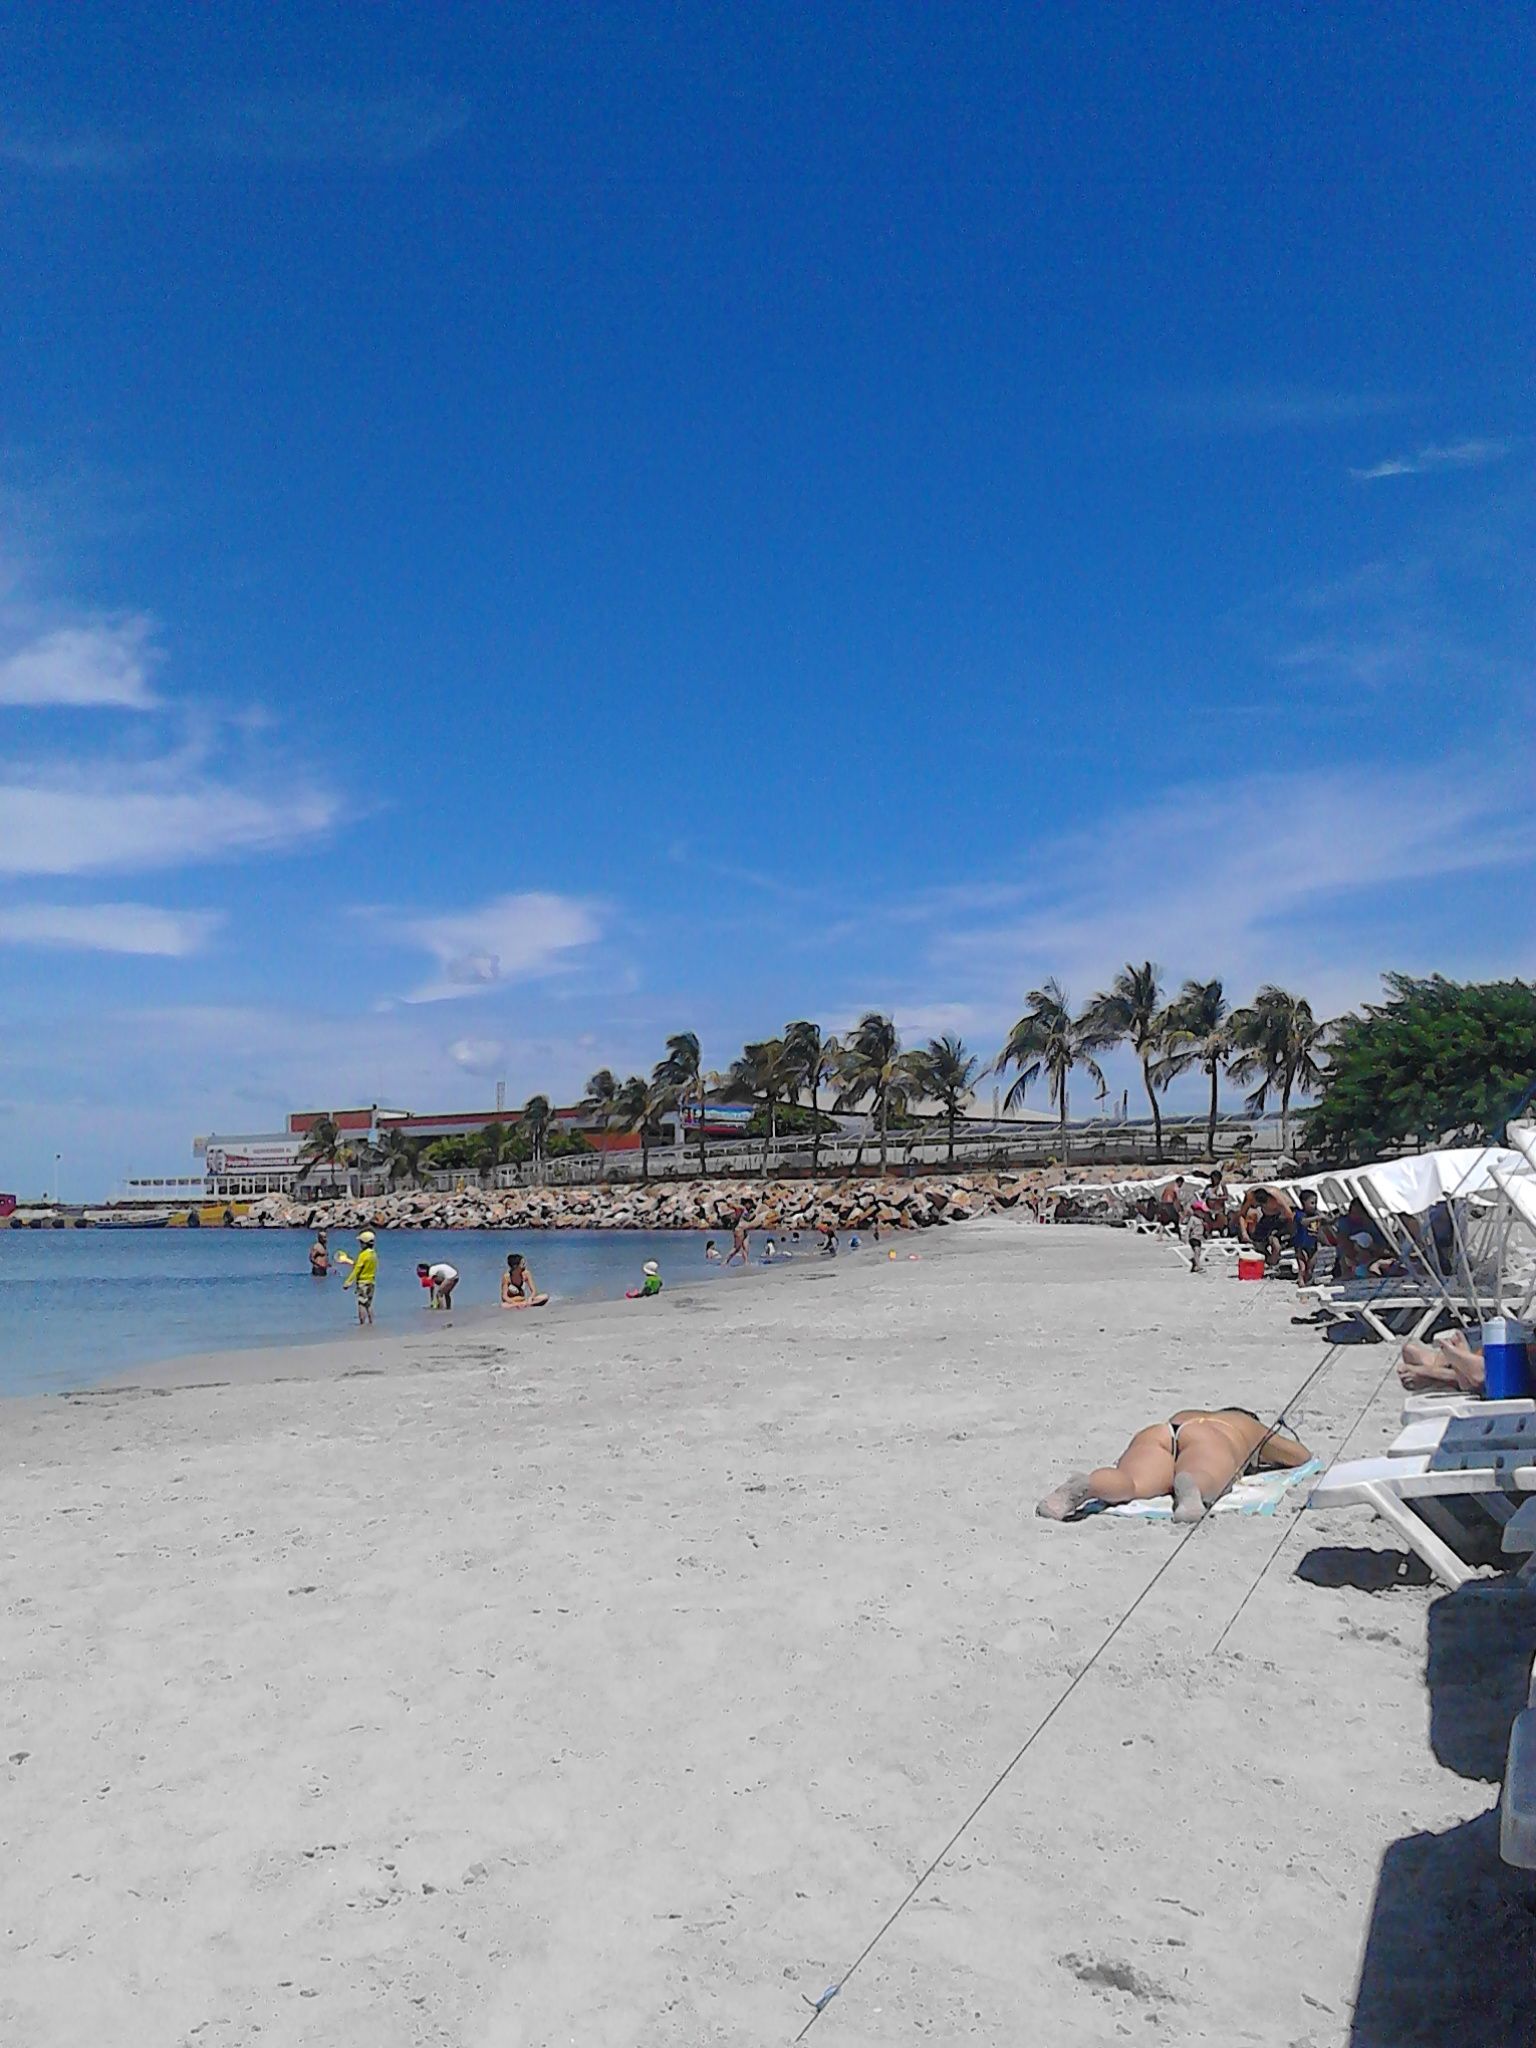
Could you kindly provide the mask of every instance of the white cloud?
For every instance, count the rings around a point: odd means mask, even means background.
[[[1403,411],[1408,400],[1391,393],[1334,391],[1301,386],[1227,387],[1166,395],[1154,402],[1156,411],[1166,424],[1186,429],[1244,433],[1335,425]]]
[[[1047,975],[1056,975],[1079,1001],[1098,988],[1129,958],[1160,960],[1172,979],[1220,973],[1235,994],[1280,975],[1301,975],[1319,1009],[1369,997],[1389,959],[1362,956],[1358,938],[1329,932],[1328,920],[1362,898],[1398,905],[1411,925],[1416,901],[1409,884],[1536,861],[1536,830],[1513,809],[1492,810],[1477,770],[1448,762],[1442,769],[1390,772],[1357,769],[1265,775],[1176,789],[1103,829],[1061,843],[1034,871],[1038,909],[1002,920],[970,921],[951,907],[929,957],[951,991],[969,996],[979,1017],[1000,1018]]]
[[[576,899],[539,892],[504,895],[468,912],[407,920],[389,933],[427,951],[438,963],[438,976],[408,994],[407,1002],[421,1003],[485,993],[505,984],[553,972],[564,964],[564,956],[599,939],[602,930],[592,907]]]
[[[189,771],[175,761],[121,769],[103,761],[71,773],[33,771],[33,779],[0,781],[0,875],[63,875],[189,865],[241,853],[284,850],[322,834],[339,816],[338,799],[314,788],[268,793]]]
[[[449,1045],[448,1054],[453,1063],[465,1072],[478,1076],[486,1076],[495,1072],[504,1059],[506,1048],[500,1040],[477,1038],[459,1038]]]
[[[52,707],[108,706],[136,710],[157,708],[148,680],[154,654],[151,642],[151,622],[141,616],[116,622],[63,627],[43,635],[0,658],[0,705]]]
[[[138,903],[122,902],[81,905],[26,904],[0,908],[0,944],[16,944],[144,956],[183,957],[199,950],[223,921],[222,913],[177,911]]]
[[[1384,460],[1368,468],[1352,468],[1350,474],[1358,480],[1367,481],[1399,476],[1417,475],[1436,470],[1478,468],[1500,461],[1510,453],[1510,443],[1501,440],[1469,438],[1452,444],[1424,446],[1412,456]]]

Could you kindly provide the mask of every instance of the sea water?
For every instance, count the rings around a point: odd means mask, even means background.
[[[306,1342],[339,1334],[355,1326],[354,1296],[342,1288],[342,1268],[320,1282],[308,1274],[309,1232],[289,1229],[0,1230],[0,1394],[32,1394],[100,1383],[148,1363],[194,1353]],[[375,1321],[381,1335],[431,1327],[415,1264],[445,1260],[461,1273],[454,1309],[494,1307],[509,1250],[522,1251],[542,1291],[556,1300],[615,1298],[641,1283],[643,1262],[655,1258],[667,1283],[720,1277],[723,1267],[704,1260],[705,1233],[617,1231],[433,1231],[380,1231]],[[332,1231],[331,1252],[358,1250],[354,1232]],[[729,1234],[715,1233],[722,1256],[730,1250]]]

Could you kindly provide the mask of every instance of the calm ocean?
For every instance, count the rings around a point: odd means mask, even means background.
[[[288,1230],[0,1230],[0,1395],[36,1393],[99,1383],[138,1366],[179,1355],[325,1338],[353,1325],[356,1311],[337,1271],[322,1283],[307,1274],[308,1232]],[[558,1300],[616,1297],[640,1282],[642,1262],[655,1258],[666,1281],[719,1279],[722,1268],[705,1262],[703,1233],[381,1231],[376,1323],[382,1333],[424,1327],[426,1298],[413,1271],[418,1259],[446,1259],[461,1271],[456,1308],[494,1306],[508,1250],[522,1250],[542,1289]],[[357,1251],[354,1235],[335,1231],[331,1250]],[[729,1252],[729,1236],[716,1233],[722,1252]]]

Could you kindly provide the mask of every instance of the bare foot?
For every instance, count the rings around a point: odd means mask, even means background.
[[[1173,1489],[1174,1506],[1171,1519],[1176,1523],[1197,1523],[1205,1514],[1206,1510],[1197,1482],[1191,1474],[1175,1474]]]
[[[1071,1475],[1057,1488],[1037,1504],[1037,1516],[1062,1521],[1078,1511],[1091,1496],[1089,1474],[1076,1473]]]

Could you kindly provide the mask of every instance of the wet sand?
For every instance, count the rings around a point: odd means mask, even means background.
[[[707,1289],[546,1315],[475,1317],[409,1337],[178,1365],[131,1388],[6,1404],[0,1485],[6,1612],[0,1892],[0,2039],[19,2048],[293,2045],[611,2048],[787,2042],[879,1925],[1178,1539],[1166,1524],[1038,1521],[1033,1502],[1071,1466],[1115,1455],[1133,1429],[1184,1404],[1234,1401],[1271,1414],[1322,1354],[1287,1288],[1186,1273],[1169,1247],[1111,1231],[1034,1228],[1008,1217]],[[1215,1657],[1210,1652],[1285,1524],[1223,1516],[1202,1526],[1081,1688],[811,2032],[817,2048],[936,2042],[1458,2043],[1530,2042],[1532,1917],[1497,1865],[1490,1825],[1501,1735],[1536,1622],[1520,1595],[1481,1585],[1451,1600],[1402,1573],[1386,1532],[1362,1514],[1305,1518]],[[1356,1420],[1390,1360],[1368,1347],[1339,1353],[1296,1420],[1325,1455]],[[1350,1444],[1363,1455],[1392,1434],[1398,1403],[1390,1379]]]

